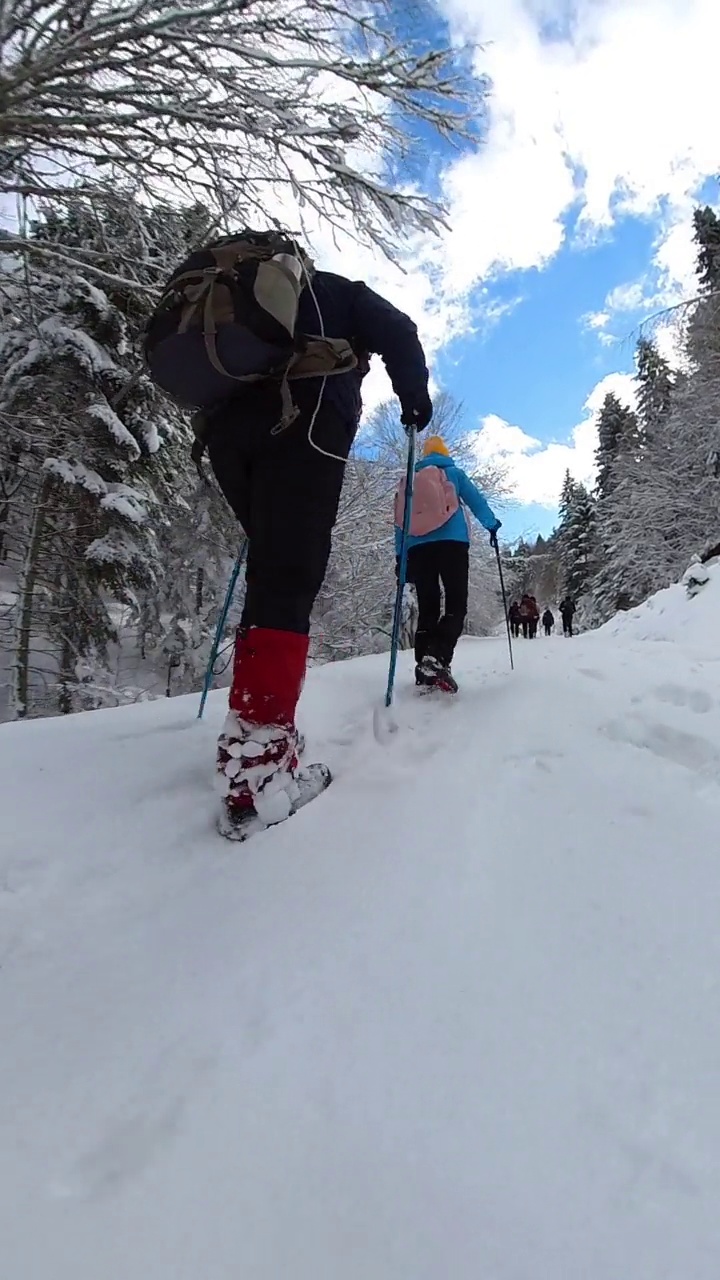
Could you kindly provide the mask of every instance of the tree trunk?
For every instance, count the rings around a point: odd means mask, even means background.
[[[202,612],[204,592],[204,571],[203,567],[198,567],[196,576],[195,595],[195,610],[196,616],[200,616]]]
[[[11,512],[11,503],[10,486],[17,473],[18,464],[20,459],[20,450],[17,446],[11,452],[3,474],[2,495],[2,502],[0,506],[0,562],[7,561],[8,551],[6,537],[8,524]]]
[[[58,707],[61,714],[71,714],[73,710],[72,687],[74,680],[73,664],[75,655],[67,639],[63,638],[60,659],[60,670],[58,690]]]
[[[44,478],[38,491],[27,550],[18,580],[18,594],[17,617],[13,641],[13,663],[11,673],[10,711],[14,719],[26,718],[28,711],[30,659],[34,597],[46,518],[46,504],[52,484],[51,478]]]

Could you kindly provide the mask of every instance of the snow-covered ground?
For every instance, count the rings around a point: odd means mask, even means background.
[[[0,728],[3,826],[0,876],[0,1275],[13,1280],[718,1280],[720,1251],[720,581],[690,602],[679,587],[591,636],[520,644],[512,677],[503,640],[465,641],[456,662],[463,692],[453,703],[415,697],[402,661],[397,734],[381,746],[372,735],[372,707],[383,687],[386,661],[374,658],[312,670],[301,708],[311,757],[328,760],[337,776],[328,793],[288,823],[237,848],[214,836],[211,763],[225,695],[214,696],[205,724],[195,722],[195,698]]]

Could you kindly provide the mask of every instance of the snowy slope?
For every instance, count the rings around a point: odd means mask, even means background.
[[[689,602],[680,590],[654,643],[631,616],[591,636],[520,645],[513,677],[502,640],[464,642],[457,663],[463,691],[455,703],[416,699],[401,665],[400,733],[382,747],[372,738],[372,705],[384,683],[385,661],[372,658],[311,671],[301,710],[311,758],[325,758],[337,771],[334,787],[291,822],[238,849],[213,835],[210,763],[225,696],[217,694],[205,724],[195,723],[196,700],[186,699],[0,728],[4,824],[0,870],[0,1269],[3,1280],[685,1280],[717,1280],[720,1263],[720,841],[720,583]]]

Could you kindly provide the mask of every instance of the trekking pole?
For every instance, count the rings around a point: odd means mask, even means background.
[[[404,589],[406,581],[409,532],[410,526],[413,492],[415,462],[416,434],[414,427],[408,430],[408,449],[403,523],[397,585],[391,639],[390,661],[385,701],[385,707],[389,708],[392,704],[401,626]]]
[[[506,592],[503,572],[497,533],[491,534],[491,541],[496,553],[506,625],[509,650],[511,670],[514,671],[514,661]]]
[[[229,581],[223,605],[216,629],[205,674],[198,715],[198,719],[202,718],[206,702],[213,679],[214,668],[222,635],[231,604],[240,570],[246,557],[248,543],[246,538],[238,554]]]

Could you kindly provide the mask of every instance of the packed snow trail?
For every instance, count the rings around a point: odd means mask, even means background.
[[[646,614],[593,636],[518,644],[516,675],[508,673],[505,640],[463,642],[456,666],[463,690],[455,702],[415,696],[406,654],[399,671],[398,734],[384,747],[372,739],[372,704],[382,696],[386,659],[366,659],[312,671],[301,706],[309,759],[325,759],[337,775],[331,790],[286,824],[237,848],[214,835],[210,768],[225,695],[213,695],[205,723],[196,723],[196,698],[5,727],[0,732],[4,824],[0,878],[0,1273],[11,1280],[541,1280],[716,1280],[720,1255],[720,928],[720,667],[715,649],[720,583],[712,597],[676,602],[668,639]]]

